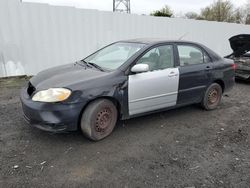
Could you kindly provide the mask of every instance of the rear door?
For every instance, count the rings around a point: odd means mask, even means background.
[[[174,59],[174,51],[173,45],[164,45],[153,48],[143,55],[136,63],[137,64],[143,63],[144,64],[148,64],[150,71],[146,72],[134,74],[133,73],[129,75],[128,89],[129,109],[129,115],[133,115],[156,110],[176,105],[178,88],[179,78],[179,70],[175,66]]]
[[[203,49],[198,46],[191,44],[177,44],[177,48],[179,63],[179,70],[180,74],[178,98],[178,104],[185,104],[197,102],[200,102],[207,87],[211,82],[212,78],[212,74],[213,64],[211,59],[208,55]]]

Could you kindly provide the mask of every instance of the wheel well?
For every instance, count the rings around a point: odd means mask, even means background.
[[[224,81],[220,80],[215,80],[214,83],[216,83],[220,85],[222,89],[222,92],[224,92],[225,86]]]
[[[119,102],[115,98],[107,96],[101,96],[103,97],[98,97],[87,102],[86,104],[81,111],[78,119],[78,128],[80,131],[80,124],[82,115],[87,106],[91,103],[97,100],[101,99],[105,99],[109,100],[115,105],[117,109],[118,117],[118,119],[121,114],[121,106]]]

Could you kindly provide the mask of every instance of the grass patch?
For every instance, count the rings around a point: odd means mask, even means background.
[[[7,77],[1,78],[0,79],[0,88],[6,88],[15,87],[19,87],[21,86],[31,78],[31,76],[22,75],[22,76]]]

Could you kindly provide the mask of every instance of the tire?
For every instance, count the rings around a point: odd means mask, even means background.
[[[115,105],[110,100],[104,99],[98,99],[98,100],[91,102],[84,111],[82,115],[80,125],[81,125],[81,129],[84,135],[90,139],[94,141],[97,141],[103,139],[109,135],[110,135],[114,128],[116,124],[117,118],[117,109]]]
[[[217,108],[221,101],[222,95],[222,89],[220,85],[216,83],[214,83],[210,85],[207,89],[204,95],[203,99],[201,103],[201,106],[206,110],[213,110]]]

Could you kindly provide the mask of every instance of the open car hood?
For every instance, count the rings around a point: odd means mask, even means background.
[[[239,57],[243,55],[249,51],[250,51],[250,34],[242,34],[234,36],[229,39],[230,45],[233,51],[233,53],[227,56],[226,57],[226,58]]]

